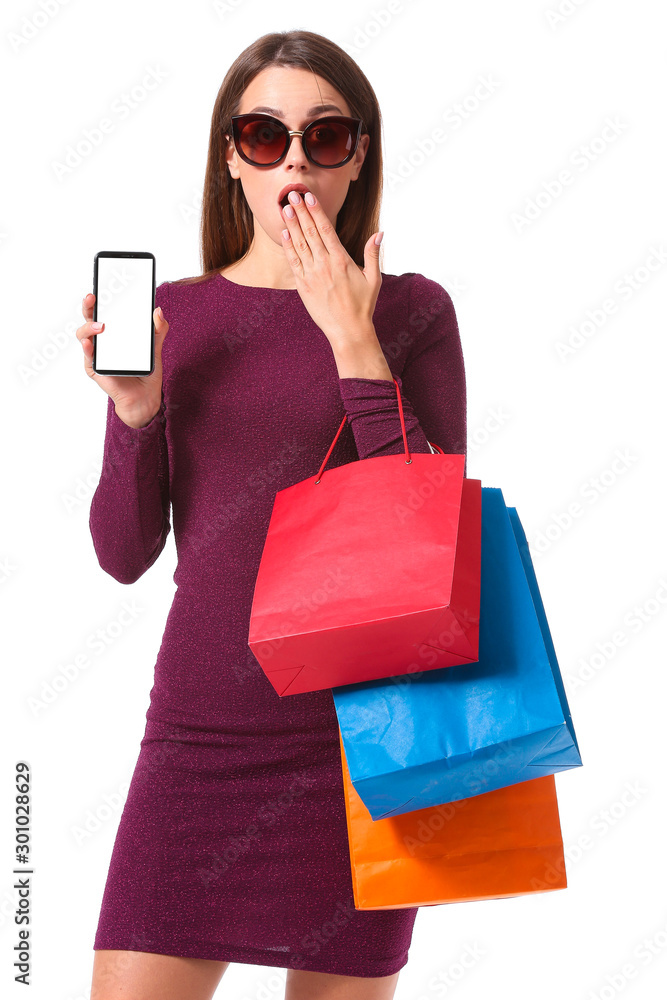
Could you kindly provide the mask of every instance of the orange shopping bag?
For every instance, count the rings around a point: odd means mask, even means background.
[[[567,881],[554,775],[547,775],[460,800],[374,821],[352,784],[339,731],[355,909],[387,909],[506,897],[566,888]]]

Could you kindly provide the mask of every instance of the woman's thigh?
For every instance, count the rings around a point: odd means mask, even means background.
[[[359,977],[327,974],[301,970],[287,969],[285,1000],[393,1000],[400,971],[389,976],[379,977]]]
[[[146,952],[100,949],[94,952],[93,970],[90,1000],[182,1000],[186,997],[190,1000],[211,1000],[229,962],[164,955]]]

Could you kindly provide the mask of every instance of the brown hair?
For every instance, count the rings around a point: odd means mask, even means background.
[[[254,235],[253,217],[239,181],[230,176],[225,157],[228,141],[225,134],[231,134],[231,116],[238,114],[244,89],[259,72],[272,65],[306,68],[327,80],[347,100],[351,116],[363,119],[362,134],[367,133],[370,139],[363,165],[356,182],[350,184],[346,199],[337,216],[336,229],[338,237],[350,256],[360,267],[364,266],[364,248],[371,235],[379,229],[379,216],[382,188],[381,114],[376,96],[367,78],[355,61],[338,45],[322,35],[304,30],[266,33],[241,52],[229,69],[217,94],[212,116],[203,196],[201,226],[201,275],[180,280],[189,283],[210,278],[211,273],[238,261],[247,253]]]

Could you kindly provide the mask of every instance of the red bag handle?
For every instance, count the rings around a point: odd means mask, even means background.
[[[394,383],[396,387],[400,419],[406,457],[406,465],[412,464],[412,459],[409,452],[404,420],[402,403],[399,386],[397,380],[393,378]],[[317,474],[317,477],[314,484],[318,484],[321,480],[321,475],[323,471],[347,419],[347,413],[343,418],[338,430]],[[445,454],[442,448],[429,442],[434,447],[442,454]]]

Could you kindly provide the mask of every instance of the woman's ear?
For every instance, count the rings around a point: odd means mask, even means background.
[[[227,143],[227,148],[225,152],[225,159],[229,169],[231,177],[234,179],[239,179],[240,175],[238,167],[238,160],[232,136],[226,135]]]
[[[370,137],[367,133],[363,133],[360,137],[357,149],[355,155],[355,166],[357,167],[356,172],[351,178],[352,181],[357,180],[370,144]]]

